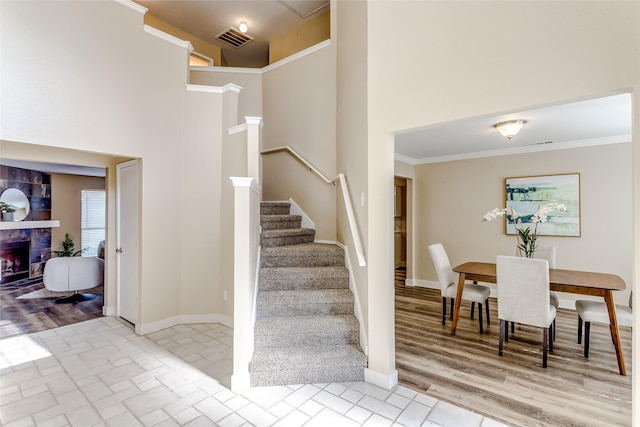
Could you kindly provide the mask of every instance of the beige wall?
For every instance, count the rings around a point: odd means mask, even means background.
[[[191,68],[190,75],[190,84],[213,86],[223,86],[231,83],[242,87],[238,101],[238,117],[240,122],[243,123],[246,116],[253,117],[262,117],[262,74],[260,70],[246,69],[241,69],[230,67],[211,67],[213,68],[201,69]]]
[[[628,289],[614,295],[619,304],[627,304],[632,282],[632,212],[632,202],[630,196],[632,190],[631,143],[591,147],[429,164],[417,166],[414,192],[415,217],[423,219],[415,222],[416,261],[413,277],[419,281],[438,282],[427,248],[428,244],[443,243],[453,266],[468,261],[494,262],[497,255],[515,255],[515,236],[504,234],[504,221],[481,222],[483,215],[495,207],[504,207],[504,178],[509,177],[573,173],[580,173],[581,223],[581,237],[539,236],[538,245],[556,245],[558,268],[603,272],[618,274],[627,283]],[[572,294],[562,294],[560,299],[572,301],[578,297]]]
[[[205,55],[213,60],[213,65],[218,66],[222,65],[221,56],[221,51],[220,47],[211,44],[193,35],[167,23],[154,16],[147,13],[144,16],[144,23],[148,25],[182,40],[189,41],[196,52]]]
[[[60,227],[52,229],[51,244],[52,250],[59,250],[61,242],[65,239],[65,233],[69,233],[74,241],[76,250],[80,250],[84,247],[81,244],[81,228],[82,190],[87,190],[106,189],[105,178],[101,177],[84,176],[53,173],[51,176],[51,190],[52,194],[51,219],[60,221]]]
[[[335,120],[336,100],[333,49],[329,46],[314,52],[295,61],[265,71],[263,75],[263,113],[264,122],[262,148],[266,149],[289,145],[331,180],[337,173],[335,161]],[[336,213],[335,201],[337,189],[332,184],[327,184],[288,154],[278,153],[263,156],[263,200],[287,200],[291,197],[309,215],[316,226],[316,239],[336,241],[335,221]]]
[[[330,38],[330,13],[328,11],[324,13],[277,37],[269,41],[269,64],[272,64],[291,55]]]

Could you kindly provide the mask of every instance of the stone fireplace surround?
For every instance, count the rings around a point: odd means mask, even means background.
[[[29,200],[31,208],[29,214],[23,222],[27,228],[13,228],[17,223],[12,223],[12,229],[0,229],[0,257],[4,258],[1,267],[2,271],[0,283],[6,283],[26,278],[33,278],[42,276],[44,265],[51,256],[51,228],[46,227],[40,228],[33,225],[35,221],[47,221],[51,219],[51,178],[50,174],[38,171],[8,166],[0,165],[0,195],[6,188],[17,188],[24,192]],[[14,263],[15,252],[19,246],[26,247],[28,252],[28,268],[21,266],[21,272],[8,271],[9,264]],[[18,262],[23,263],[24,254]]]

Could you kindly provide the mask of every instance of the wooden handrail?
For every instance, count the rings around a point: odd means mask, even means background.
[[[324,181],[329,184],[335,184],[336,181],[339,181],[344,201],[346,212],[357,257],[359,266],[366,266],[366,261],[359,233],[347,182],[344,174],[340,173],[332,179],[329,178],[303,158],[302,156],[289,146],[282,146],[276,148],[268,149],[261,152],[261,154],[269,154],[283,151],[287,152],[307,167],[317,175]]]

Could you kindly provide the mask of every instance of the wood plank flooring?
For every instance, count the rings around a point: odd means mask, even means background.
[[[490,298],[491,322],[483,335],[479,335],[477,318],[469,319],[470,303],[463,302],[456,335],[450,336],[451,322],[448,318],[446,327],[441,324],[441,291],[416,287],[405,287],[402,280],[395,280],[396,326],[396,360],[400,384],[513,426],[630,426],[632,401],[631,328],[620,328],[627,371],[627,377],[619,375],[615,353],[608,326],[592,325],[589,359],[584,359],[582,345],[577,344],[577,314],[571,310],[559,309],[557,316],[557,334],[553,353],[549,353],[548,368],[542,368],[542,330],[519,324],[507,343],[502,357],[498,356],[498,336],[497,301]]]
[[[82,321],[102,316],[103,295],[98,293],[95,299],[72,304],[55,304],[57,297],[49,298],[16,299],[16,297],[45,288],[41,280],[23,280],[0,285],[0,338],[4,338],[41,331]]]

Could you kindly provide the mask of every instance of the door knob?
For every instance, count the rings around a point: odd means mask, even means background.
[[[123,252],[122,248],[117,248],[116,251],[116,253],[121,253]]]

